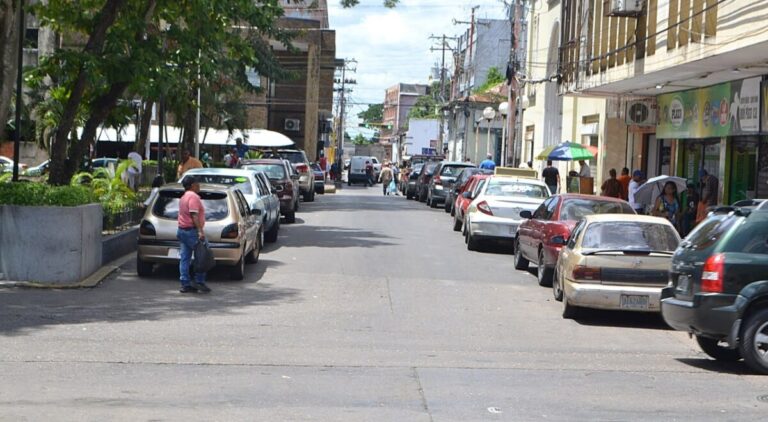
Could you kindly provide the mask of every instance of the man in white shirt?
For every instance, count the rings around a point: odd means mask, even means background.
[[[579,176],[582,177],[591,177],[591,170],[589,166],[584,160],[580,160],[579,163],[581,167],[580,166]]]
[[[639,170],[635,170],[633,173],[632,178],[629,184],[628,191],[628,201],[631,207],[639,214],[643,214],[645,206],[635,201],[635,194],[639,188],[644,182],[644,176],[643,172]]]

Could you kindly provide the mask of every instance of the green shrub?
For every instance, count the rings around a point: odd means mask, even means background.
[[[77,206],[97,202],[97,200],[88,187],[80,186],[61,186],[55,187],[44,183],[26,182],[20,182],[16,183],[6,183],[0,184],[0,204],[27,206]]]

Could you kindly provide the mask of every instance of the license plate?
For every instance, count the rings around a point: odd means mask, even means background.
[[[622,294],[620,298],[620,307],[623,309],[640,309],[644,310],[649,308],[649,296],[645,295],[624,295]]]
[[[168,257],[171,258],[179,259],[180,257],[180,250],[177,248],[169,248],[167,254]]]
[[[685,275],[680,275],[678,278],[676,290],[682,292],[688,292],[690,287],[690,280],[689,276]]]

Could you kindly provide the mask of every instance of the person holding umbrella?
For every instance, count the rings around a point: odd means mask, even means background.
[[[664,185],[662,193],[657,197],[652,211],[652,215],[668,219],[679,231],[679,222],[682,210],[678,194],[676,182],[668,181]]]

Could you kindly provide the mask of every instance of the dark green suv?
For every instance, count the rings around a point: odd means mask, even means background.
[[[754,370],[768,375],[768,201],[753,210],[746,208],[736,208],[712,214],[684,239],[673,256],[669,284],[662,292],[662,314],[665,321],[673,328],[693,334],[703,351],[717,360],[734,361],[742,358]]]

